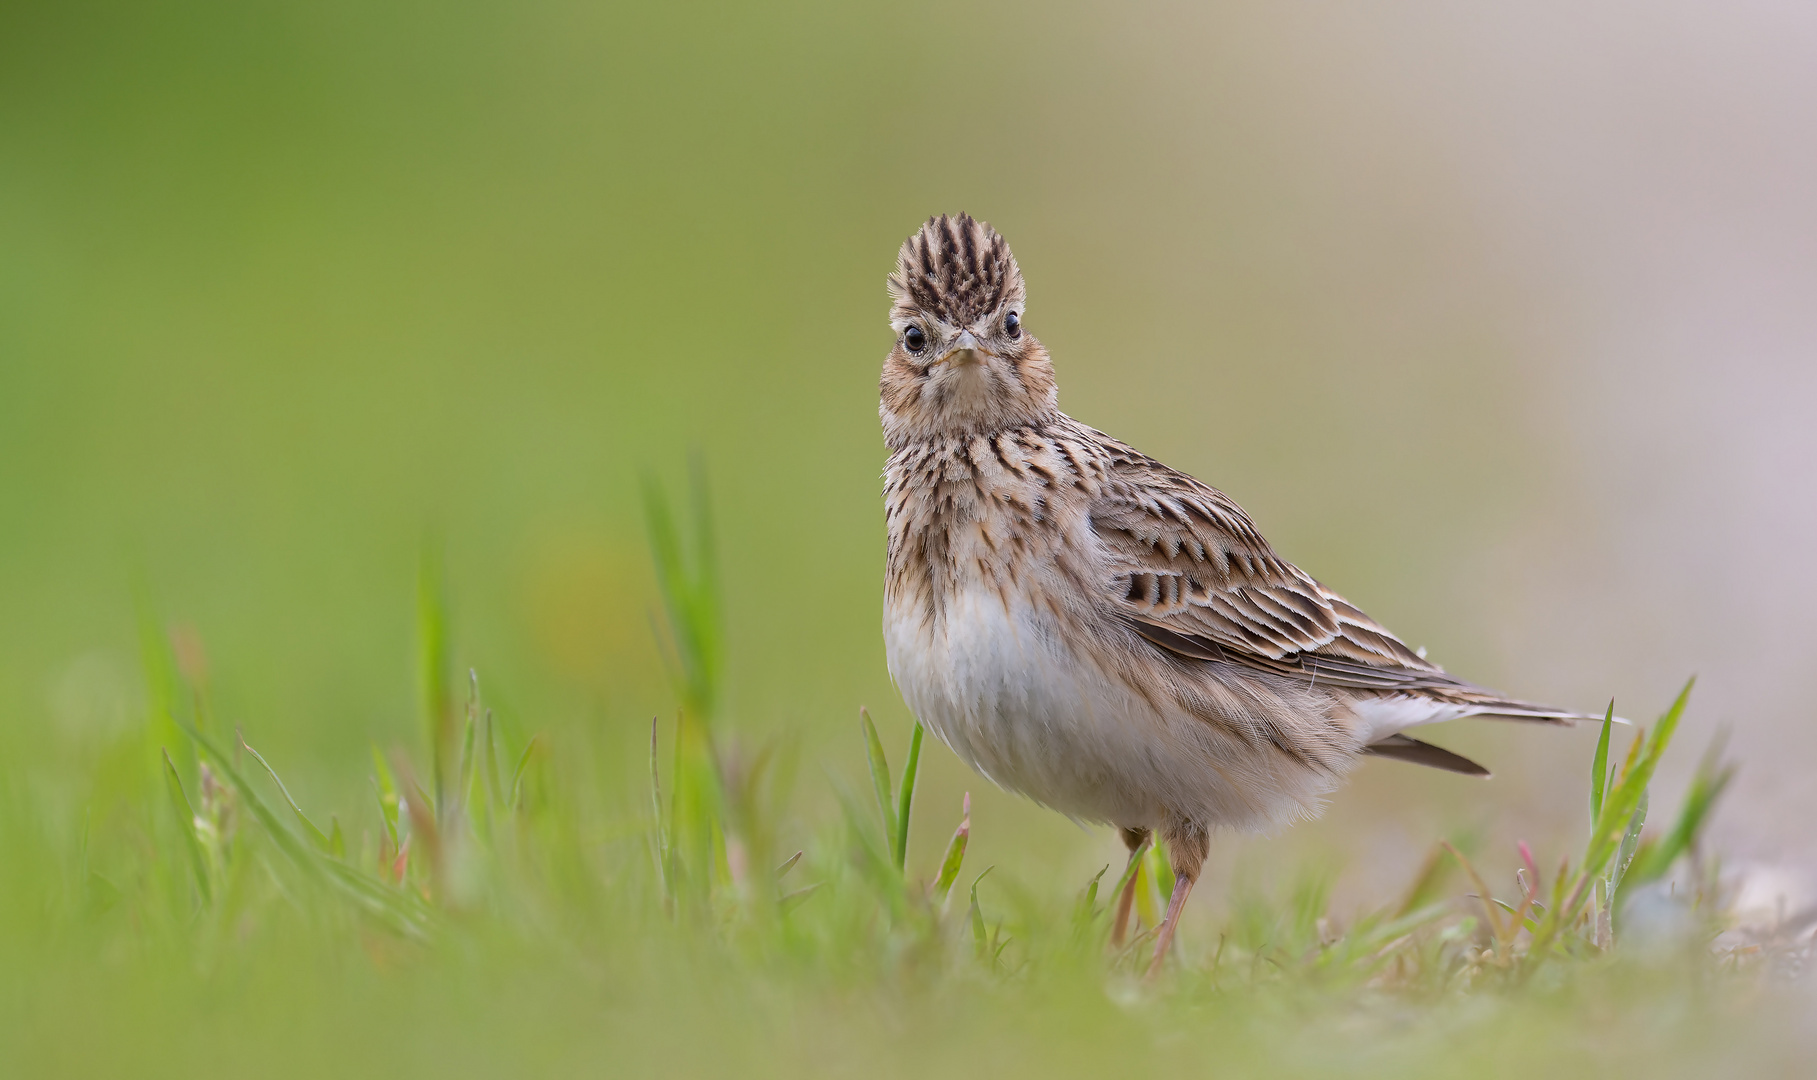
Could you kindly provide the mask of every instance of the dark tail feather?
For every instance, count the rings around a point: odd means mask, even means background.
[[[1375,755],[1475,777],[1488,778],[1491,774],[1486,768],[1462,756],[1432,744],[1419,741],[1402,734],[1395,734],[1366,747],[1364,752]]]

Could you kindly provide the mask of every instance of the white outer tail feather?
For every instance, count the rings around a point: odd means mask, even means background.
[[[1573,724],[1579,721],[1602,721],[1601,716],[1511,703],[1450,703],[1420,696],[1395,694],[1357,699],[1351,707],[1362,723],[1362,743],[1368,745],[1412,728],[1473,716],[1479,716]],[[1627,720],[1616,716],[1615,723],[1628,724]]]

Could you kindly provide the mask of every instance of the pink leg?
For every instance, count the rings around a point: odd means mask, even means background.
[[[1125,938],[1136,885],[1136,877],[1132,876],[1119,895],[1117,912],[1110,941],[1113,946],[1121,946]],[[1130,851],[1129,859],[1132,863],[1143,855],[1149,834],[1146,829],[1132,828],[1122,830],[1122,836]]]
[[[1176,879],[1165,918],[1160,928],[1154,952],[1146,976],[1150,981],[1156,977],[1171,946],[1180,916],[1194,885],[1194,878],[1180,875]]]
[[[1118,906],[1111,937],[1112,947],[1120,947],[1124,942],[1133,901],[1135,882],[1132,880],[1119,895]]]
[[[1146,977],[1151,980],[1157,975],[1174,939],[1179,919],[1208,853],[1209,837],[1203,826],[1179,820],[1164,830],[1166,848],[1175,880],[1166,915],[1159,931],[1155,948]]]

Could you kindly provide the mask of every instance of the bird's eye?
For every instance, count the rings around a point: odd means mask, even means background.
[[[1018,314],[1014,311],[1010,311],[1005,318],[1004,325],[1005,331],[1009,337],[1013,339],[1019,337],[1020,329],[1020,322]]]
[[[910,352],[918,353],[925,347],[926,341],[925,335],[920,327],[911,325],[904,333],[904,343]]]

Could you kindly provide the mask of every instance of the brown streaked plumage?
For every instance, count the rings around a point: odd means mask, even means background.
[[[1261,828],[1310,813],[1364,753],[1473,775],[1488,775],[1476,763],[1403,734],[1405,728],[1472,714],[1565,724],[1581,715],[1512,700],[1449,675],[1275,552],[1247,515],[1228,496],[1062,414],[1045,347],[1021,326],[1027,294],[1008,244],[988,226],[963,214],[932,218],[902,246],[889,286],[896,342],[883,366],[879,409],[890,454],[884,486],[888,535],[884,631],[891,673],[917,717],[959,755],[992,780],[1074,817],[1117,825],[1134,855],[1153,830],[1164,836],[1178,882],[1153,957],[1163,957],[1216,827]],[[1127,896],[1119,903],[1118,937],[1128,913]]]

